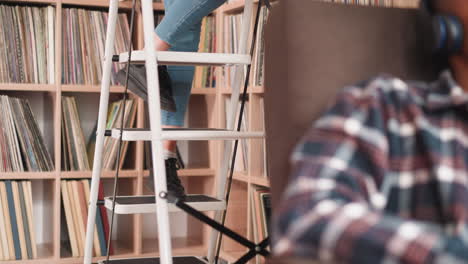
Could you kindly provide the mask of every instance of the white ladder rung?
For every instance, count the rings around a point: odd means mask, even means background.
[[[163,129],[161,137],[162,140],[231,140],[247,138],[260,138],[264,137],[264,131],[255,131],[241,132],[223,129],[197,129],[183,128],[181,129]],[[151,141],[151,132],[149,129],[127,128],[123,130],[122,141],[137,141],[141,140],[146,141]],[[113,128],[111,134],[112,137],[118,139],[120,136],[120,128]]]
[[[251,60],[250,55],[246,54],[217,53],[184,52],[163,51],[159,51],[156,53],[158,64],[167,65],[206,65],[211,66],[238,65],[246,65],[250,64]],[[137,50],[132,52],[132,57],[131,62],[141,64],[145,63],[145,54],[144,50]],[[128,52],[120,53],[119,60],[120,63],[126,63],[128,60]]]
[[[156,213],[156,204],[154,195],[142,195],[140,196],[119,196],[116,198],[115,209],[115,214],[135,214]],[[185,202],[192,207],[200,211],[215,211],[224,210],[226,206],[225,200],[221,200],[205,195],[193,194],[186,196]],[[104,202],[106,208],[112,211],[112,197],[105,197]],[[169,212],[177,212],[181,210],[172,203],[169,203]]]

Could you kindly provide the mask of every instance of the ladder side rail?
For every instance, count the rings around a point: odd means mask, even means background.
[[[152,151],[153,171],[155,176],[154,185],[156,200],[156,214],[158,227],[159,247],[161,259],[161,263],[168,264],[172,264],[171,243],[168,203],[166,199],[162,199],[158,194],[167,192],[167,188],[165,168],[163,157],[162,132],[161,121],[159,85],[159,78],[157,68],[157,60],[153,34],[154,36],[154,21],[152,0],[142,0],[142,8],[145,50],[147,83],[148,91],[148,102],[150,126],[152,137],[151,136]]]
[[[227,119],[227,129],[232,130],[235,128],[235,120],[238,107],[238,101],[240,93],[240,87],[242,86],[245,73],[245,65],[237,65],[235,67],[234,78],[231,84],[232,91]],[[218,172],[219,176],[217,178],[217,191],[216,198],[223,199],[226,192],[226,183],[229,170],[229,166],[231,159],[233,142],[227,139],[224,143],[222,164]],[[254,5],[253,0],[245,0],[243,17],[242,18],[242,24],[237,54],[248,54],[247,45],[248,44],[250,27],[252,23]],[[209,263],[213,263],[216,252],[216,245],[218,240],[219,232],[215,230],[211,230],[207,256]],[[214,215],[215,221],[220,222],[222,219],[223,211],[216,211]]]
[[[109,91],[112,66],[112,59],[114,48],[116,25],[118,14],[118,0],[110,0],[108,22],[106,34],[105,51],[105,55],[103,65],[103,75],[102,77],[99,110],[98,117],[98,124],[96,134],[96,142],[91,185],[86,234],[84,258],[83,263],[86,264],[91,264],[92,260],[93,248],[94,230],[96,218],[98,193],[102,166],[102,161],[104,141],[109,98]]]

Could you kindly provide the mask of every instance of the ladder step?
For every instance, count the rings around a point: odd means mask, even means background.
[[[121,214],[156,213],[155,195],[142,195],[140,196],[120,196],[116,197],[115,210],[115,214]],[[206,195],[191,194],[193,195],[187,195],[185,202],[189,205],[200,211],[217,211],[226,209],[226,204],[224,200],[220,200]],[[105,197],[105,207],[110,210],[112,210],[112,197]],[[169,204],[169,211],[173,212],[182,211],[173,204]]]
[[[264,131],[255,131],[241,132],[223,129],[210,129],[202,128],[204,129],[182,128],[166,128],[168,129],[163,129],[161,139],[164,140],[232,140],[246,138],[260,138],[264,137]],[[151,140],[151,131],[146,128],[127,128],[123,130],[122,141],[136,141],[140,140],[149,141]],[[111,134],[112,138],[120,139],[120,128],[114,128],[111,132],[107,131],[106,134]]]
[[[244,54],[218,53],[185,52],[163,51],[159,51],[156,53],[158,64],[167,65],[202,65],[213,66],[236,65],[246,65],[250,64],[251,60],[250,55]],[[141,64],[145,63],[145,50],[137,50],[132,52],[132,57],[131,62]],[[126,63],[128,60],[128,52],[120,53],[119,60],[120,63]]]
[[[160,258],[129,258],[127,259],[121,259],[109,260],[109,262],[104,261],[106,260],[100,261],[97,263],[101,264],[159,264],[161,263],[159,259]],[[195,257],[191,256],[186,256],[182,257],[173,257],[173,263],[176,264],[206,264],[209,262],[206,262],[200,258]]]

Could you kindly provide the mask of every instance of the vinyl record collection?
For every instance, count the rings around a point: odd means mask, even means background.
[[[102,75],[102,61],[104,57],[104,50],[108,12],[83,9],[79,8],[64,8],[62,11],[63,30],[62,39],[62,65],[63,69],[62,74],[62,83],[67,84],[100,84]],[[128,19],[126,14],[122,13],[118,15],[115,38],[114,54],[119,54],[128,50],[127,44],[130,35]],[[122,66],[116,63],[113,63],[111,83],[115,85],[117,82],[115,77],[116,73]]]
[[[62,170],[68,171],[69,170],[75,171],[73,170],[83,171],[90,170],[90,164],[88,158],[86,144],[80,120],[76,101],[74,97],[62,96],[62,120],[61,124],[62,130]]]
[[[62,214],[62,219],[61,242],[61,249],[70,252],[73,257],[79,257],[84,255],[85,240],[88,208],[88,204],[90,193],[90,180],[85,179],[81,180],[61,180]],[[99,206],[96,216],[96,221],[93,244],[94,248],[93,252],[95,256],[105,256],[107,251],[107,242],[109,231],[109,221],[107,211],[104,206]],[[99,189],[99,199],[104,199],[102,184]]]
[[[251,217],[252,222],[253,232],[254,241],[257,243],[269,236],[270,225],[271,207],[271,200],[270,193],[269,189],[264,187],[260,186],[253,185],[250,189],[250,201],[252,210]]]
[[[198,52],[216,52],[216,18],[213,16],[208,16],[203,19],[201,25],[200,41],[199,44]],[[215,70],[218,68],[214,67],[202,66],[197,66],[195,69],[193,84],[193,88],[214,88],[216,85]]]
[[[8,180],[4,181],[0,181],[0,260],[19,260],[34,259],[38,257],[38,253],[35,236],[32,193],[32,186],[30,181],[13,181]]]
[[[2,95],[0,99],[0,172],[14,172],[31,171],[35,172],[48,171],[52,171],[54,168],[53,162],[46,147],[33,112],[27,100]]]
[[[53,84],[55,81],[55,57],[54,53],[55,27],[55,8],[51,6],[46,7],[2,5],[0,7],[0,40],[0,58],[9,58],[0,60],[0,83],[16,83]]]

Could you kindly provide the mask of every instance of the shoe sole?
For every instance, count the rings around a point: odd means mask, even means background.
[[[144,100],[145,101],[147,101],[147,92],[146,85],[141,82],[139,78],[130,71],[129,76],[128,85],[128,89],[133,93]],[[160,96],[161,108],[164,110],[172,112],[176,112],[176,107],[174,102],[165,98]],[[120,75],[120,72],[117,76],[118,81],[122,84],[125,84],[126,76],[126,71],[122,71]]]

